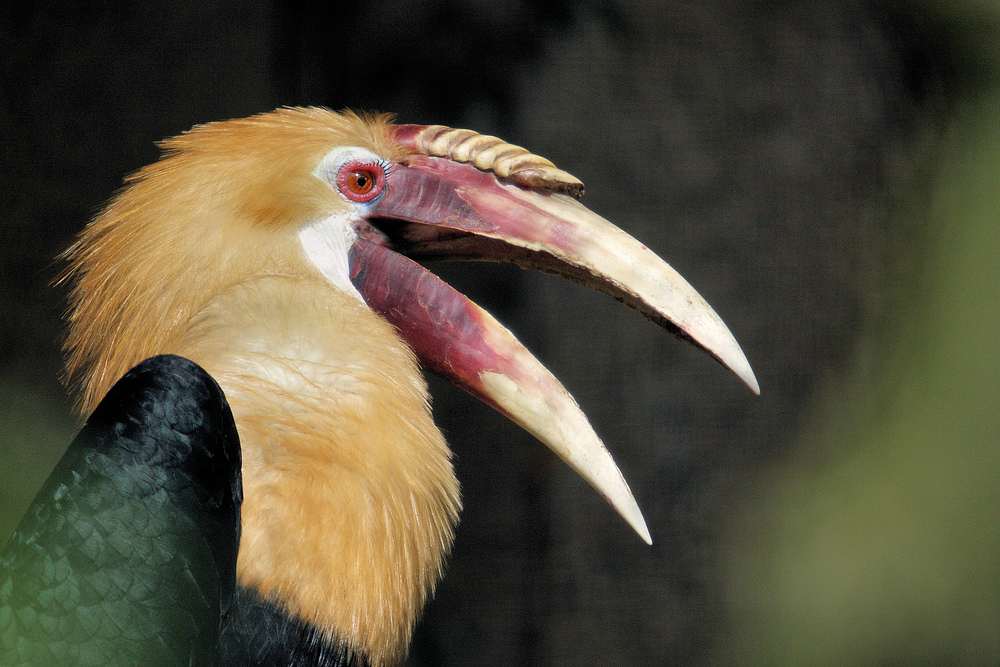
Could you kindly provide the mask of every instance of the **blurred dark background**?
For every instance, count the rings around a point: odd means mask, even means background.
[[[152,0],[140,3],[43,0],[4,3],[0,15],[0,543],[9,533],[77,428],[60,382],[63,288],[50,284],[61,268],[56,258],[130,172],[158,158],[155,142],[197,124],[295,104],[391,111],[403,122],[448,124],[500,136],[551,159],[587,183],[585,203],[659,252],[711,302],[741,342],[761,382],[757,399],[720,367],[616,303],[571,284],[504,266],[435,266],[435,270],[509,326],[572,391],[614,454],[645,512],[655,545],[646,547],[583,481],[519,429],[443,382],[433,381],[436,417],[455,450],[466,505],[449,571],[416,634],[408,665],[1000,664],[1000,497],[996,435],[1000,402],[998,215],[997,11],[990,2],[543,0],[371,0],[361,3]]]

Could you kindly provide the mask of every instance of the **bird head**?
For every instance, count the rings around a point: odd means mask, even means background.
[[[641,243],[578,203],[583,184],[544,159],[493,137],[436,126],[393,125],[388,118],[288,107],[249,118],[202,125],[163,143],[164,158],[136,173],[69,250],[71,293],[68,370],[80,387],[80,411],[88,413],[112,384],[137,362],[158,353],[187,355],[214,374],[233,405],[244,451],[244,531],[240,551],[240,579],[277,596],[307,574],[287,566],[286,542],[312,539],[310,528],[291,534],[275,525],[283,503],[303,489],[287,490],[280,480],[292,476],[300,487],[347,486],[354,490],[290,513],[358,514],[353,532],[368,543],[367,549],[323,546],[353,573],[288,606],[305,618],[323,617],[324,600],[337,596],[385,551],[387,568],[413,572],[390,576],[379,599],[337,617],[330,623],[376,663],[399,657],[416,614],[440,573],[458,512],[458,493],[444,443],[429,418],[426,391],[416,361],[488,403],[531,432],[591,483],[648,543],[650,536],[636,502],[615,463],[568,392],[504,327],[414,259],[502,260],[567,277],[617,298],[723,363],[757,392],[756,380],[739,346],[719,317],[685,280]],[[388,607],[386,640],[359,639]],[[289,461],[295,447],[310,452],[306,482]],[[374,511],[382,487],[393,487],[392,500]],[[278,566],[291,572],[285,580],[269,584]],[[327,531],[344,533],[343,519],[330,520]],[[383,525],[379,538],[370,537],[369,524]],[[323,466],[343,472],[320,480]]]

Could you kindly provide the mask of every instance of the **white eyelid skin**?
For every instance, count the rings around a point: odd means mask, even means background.
[[[340,194],[337,184],[337,175],[341,167],[348,161],[357,161],[363,163],[380,164],[384,161],[373,152],[359,147],[338,147],[329,152],[320,162],[318,166],[313,170],[313,174],[321,179]]]

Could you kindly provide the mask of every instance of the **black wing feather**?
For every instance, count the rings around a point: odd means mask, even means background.
[[[0,665],[214,665],[221,623],[232,603],[239,536],[239,509],[242,496],[239,441],[230,409],[219,386],[200,367],[180,357],[160,356],[143,362],[121,379],[108,393],[47,480],[0,557]]]

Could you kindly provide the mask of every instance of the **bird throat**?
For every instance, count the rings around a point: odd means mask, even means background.
[[[281,600],[288,613],[323,630],[328,640],[344,649],[362,654],[373,666],[393,664],[403,660],[415,622],[440,577],[452,540],[461,502],[447,444],[431,419],[426,384],[414,357],[392,327],[352,297],[321,283],[275,277],[261,280],[220,297],[194,320],[179,352],[205,367],[222,386],[234,412],[243,452],[243,527],[237,570],[238,582],[270,600]]]

